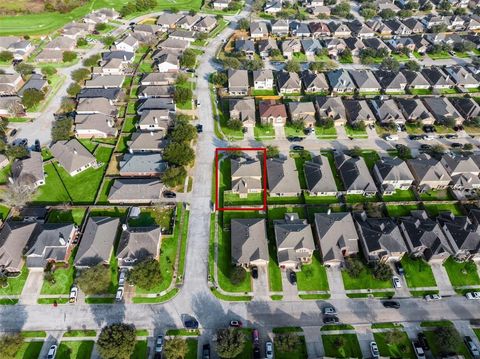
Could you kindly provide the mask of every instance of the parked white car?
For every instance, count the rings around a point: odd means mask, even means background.
[[[441,295],[437,294],[427,294],[429,295],[425,295],[424,298],[427,301],[435,301],[440,300],[442,299]]]
[[[480,292],[467,292],[465,295],[466,298],[470,300],[480,300]]]
[[[118,288],[116,294],[116,298],[115,298],[118,302],[122,301],[124,292],[124,287],[122,286]]]
[[[269,341],[265,343],[265,353],[266,359],[273,359],[273,343]]]
[[[78,293],[78,289],[76,285],[72,286],[69,297],[69,303],[75,303],[77,300]]]
[[[394,288],[397,289],[402,287],[402,285],[399,277],[395,276],[393,276],[392,280]]]
[[[397,135],[388,135],[384,138],[388,141],[395,141],[399,140],[399,136]]]
[[[52,345],[49,349],[47,355],[47,359],[54,359],[56,355],[57,349],[57,345]]]
[[[378,347],[376,343],[377,342],[372,341],[371,343],[370,341],[370,349],[372,356],[372,358],[379,358],[379,352]]]

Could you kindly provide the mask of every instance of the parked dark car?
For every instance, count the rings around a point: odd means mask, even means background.
[[[258,268],[255,266],[251,268],[251,273],[253,278],[256,279],[258,278]]]
[[[300,137],[294,136],[290,136],[286,138],[288,139],[287,140],[291,142],[298,142],[302,141],[302,138]]]
[[[326,324],[334,324],[339,323],[339,321],[338,317],[334,316],[324,316],[323,319],[323,323]]]
[[[37,139],[36,139],[34,144],[34,148],[33,150],[37,152],[41,152],[41,145],[39,140]]]
[[[202,359],[210,359],[210,346],[209,344],[205,344],[203,345],[202,354]]]
[[[445,138],[450,139],[457,139],[458,137],[458,135],[454,134],[449,134],[445,135]]]
[[[171,198],[176,198],[176,194],[174,192],[170,191],[164,191],[163,193],[163,197],[166,198],[173,199]]]
[[[199,324],[197,320],[195,318],[191,318],[186,320],[185,320],[184,324],[185,328],[190,329],[198,329]]]
[[[253,343],[255,346],[258,346],[259,342],[259,333],[257,329],[253,329],[252,333],[252,337]]]
[[[17,134],[17,129],[13,129],[10,133],[10,136],[13,137]]]
[[[398,309],[400,308],[400,303],[396,301],[383,301],[382,303],[385,308],[389,308]]]
[[[403,275],[404,273],[404,269],[401,263],[402,262],[396,261],[395,263],[395,267],[397,272],[399,275]]]
[[[294,271],[290,271],[289,273],[289,277],[290,281],[292,284],[296,284],[297,280],[296,273]]]
[[[435,132],[435,127],[431,125],[427,125],[423,126],[423,128],[424,132],[429,133]]]
[[[427,339],[424,333],[420,332],[417,337],[418,341],[418,342],[422,348],[426,351],[430,350],[430,348],[428,344]]]
[[[455,143],[457,142],[453,143],[450,145],[452,149],[453,148],[463,148],[463,144],[459,143]]]
[[[304,147],[302,146],[296,145],[291,148],[295,151],[303,151],[304,149]]]
[[[432,147],[430,145],[426,144],[422,144],[420,147],[421,150],[430,150]]]
[[[241,321],[237,320],[231,320],[229,324],[230,327],[241,328],[243,325]]]
[[[261,357],[260,348],[257,346],[255,346],[253,352],[254,356],[253,354],[254,359],[261,359]]]
[[[196,127],[197,133],[202,133],[203,131],[203,125],[199,124],[197,124]]]

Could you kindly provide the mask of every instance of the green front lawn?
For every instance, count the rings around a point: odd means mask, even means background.
[[[188,347],[187,353],[184,359],[197,359],[198,345],[198,340],[193,338],[189,338],[186,340],[187,344],[187,349]]]
[[[11,166],[9,163],[7,166],[0,170],[0,184],[6,184],[10,175],[11,175],[10,170],[11,172]]]
[[[470,354],[467,348],[462,340],[461,342],[460,340],[458,347],[454,348],[449,348],[449,350],[453,353],[463,355],[464,358],[471,358]],[[426,330],[428,331],[424,331],[424,333],[427,339],[428,343],[436,343],[437,341],[437,337],[434,331],[430,330]],[[430,348],[434,357],[439,358],[444,357],[440,351],[440,350],[439,346],[435,345],[430,345]]]
[[[344,283],[345,289],[349,290],[362,289],[382,289],[391,288],[392,284],[390,280],[383,281],[379,280],[374,277],[372,269],[362,262],[363,268],[360,274],[357,278],[351,277],[346,270],[342,270],[342,275]]]
[[[409,288],[422,287],[436,287],[436,282],[431,268],[428,263],[421,259],[413,259],[405,255],[401,261],[403,267],[405,271],[405,277],[407,284]]]
[[[82,223],[86,212],[86,208],[73,208],[69,210],[52,209],[48,216],[47,223],[74,223],[79,227]]]
[[[380,354],[382,357],[401,358],[416,358],[412,345],[406,333],[402,331],[399,331],[398,338],[396,338],[397,341],[393,343],[388,341],[388,336],[386,332],[374,333],[374,338],[376,343],[377,343]]]
[[[277,349],[276,341],[278,341],[277,337],[274,338],[274,350],[275,358],[280,359],[293,359],[291,358],[300,359],[308,358],[307,348],[306,345],[305,338],[302,336],[297,336],[299,337],[299,341],[298,345],[296,345],[292,351],[288,352],[283,352]]]
[[[362,358],[362,354],[358,340],[356,334],[339,334],[337,335],[322,335],[322,340],[326,357],[345,358]],[[337,341],[344,345],[339,346],[338,348]]]
[[[347,136],[355,138],[367,138],[368,136],[366,130],[355,129],[353,128],[348,124],[346,124],[345,127],[345,129]]]
[[[83,359],[87,359],[91,357],[92,352],[94,344],[94,341],[67,341],[65,342],[61,342],[58,348],[56,358],[61,359],[69,359],[74,358]]]
[[[321,264],[321,257],[319,252],[315,251],[312,259],[312,263],[308,265],[302,265],[300,272],[297,272],[297,284],[298,290],[305,291],[329,291],[329,284],[327,278],[326,271],[325,267]]]
[[[135,347],[134,346],[134,351],[130,358],[133,359],[147,358],[148,354],[148,345],[146,340],[139,340],[141,341],[137,341]]]
[[[212,96],[212,104],[214,111],[214,116],[218,115],[219,120],[221,129],[224,135],[232,139],[242,140],[244,136],[241,128],[240,130],[239,130],[228,127],[229,115],[229,103],[227,100],[223,101],[219,99],[217,104],[215,101],[215,94],[213,91]],[[216,107],[216,112],[215,110]]]
[[[305,135],[303,129],[299,129],[295,127],[294,127],[289,123],[287,123],[284,128],[285,134],[288,137],[305,137]]]
[[[28,276],[28,269],[26,265],[24,265],[21,272],[19,276],[14,278],[9,278],[7,279],[8,283],[8,286],[4,288],[0,287],[0,295],[20,295],[23,289],[25,283]]]
[[[390,195],[383,195],[382,197],[383,201],[388,202],[397,202],[416,201],[416,198],[414,193],[413,190],[409,189],[407,190],[397,190],[394,194]]]
[[[257,140],[266,139],[274,139],[275,137],[275,131],[272,125],[256,125],[254,128],[254,135]]]
[[[317,138],[320,139],[333,139],[337,138],[337,132],[335,126],[330,127],[328,128],[317,126],[315,126],[315,133]]]
[[[40,355],[41,350],[43,346],[44,341],[33,341],[31,342],[27,342],[23,343],[19,351],[15,354],[15,359],[38,359]]]
[[[53,274],[53,282],[49,282],[44,280],[41,290],[41,294],[51,295],[52,294],[68,294],[74,281],[75,275],[75,267],[71,264],[63,267],[57,263],[57,267]],[[71,257],[72,258],[71,263],[73,260],[73,253]]]
[[[444,266],[448,274],[451,283],[454,287],[474,285],[480,285],[480,279],[477,270],[477,265],[473,261],[461,262],[456,262],[451,256],[444,262]]]
[[[0,218],[3,222],[6,219],[10,210],[10,208],[6,206],[2,205],[0,205]]]

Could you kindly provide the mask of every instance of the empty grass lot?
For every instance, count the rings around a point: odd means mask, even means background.
[[[275,342],[278,341],[277,336],[275,336],[274,341],[274,346],[275,358],[280,359],[292,359],[290,358],[300,359],[307,358],[308,356],[305,339],[303,336],[298,336],[299,340],[298,344],[297,344],[291,352],[283,352],[279,350],[277,350],[277,346]]]
[[[413,350],[412,345],[406,333],[402,331],[398,334],[398,343],[391,343],[387,340],[388,338],[387,333],[384,332],[380,333],[374,333],[374,337],[379,349],[380,355],[384,357],[399,358],[416,358],[415,354]]]
[[[407,282],[409,288],[422,287],[436,287],[436,282],[431,269],[430,265],[422,259],[413,259],[407,256],[404,256],[401,261],[403,267],[405,271],[405,278]]]
[[[20,295],[24,286],[26,280],[28,276],[28,268],[24,265],[21,272],[19,276],[14,278],[9,278],[7,279],[8,283],[7,287],[0,288],[0,295]]]
[[[312,263],[308,265],[302,265],[301,271],[297,273],[297,282],[298,290],[307,291],[328,291],[329,287],[325,267],[322,265],[319,252],[315,251],[312,259]]]
[[[61,342],[58,348],[56,358],[61,359],[72,359],[70,358],[86,359],[90,358],[94,345],[94,341],[67,341],[65,342]]]
[[[362,354],[358,340],[356,334],[340,334],[338,335],[322,335],[322,340],[325,352],[325,356],[329,357],[342,358],[362,358]],[[341,340],[343,344],[339,348],[336,344],[337,340]]]
[[[349,290],[360,289],[378,289],[391,288],[392,284],[390,280],[382,281],[375,278],[373,274],[373,270],[362,262],[363,268],[358,278],[354,278],[350,276],[346,270],[342,270],[342,275],[344,283],[345,289]]]
[[[38,359],[43,345],[43,341],[34,341],[32,342],[27,342],[23,343],[19,351],[15,354],[15,359]]]
[[[444,265],[450,280],[451,284],[455,287],[473,285],[480,285],[480,279],[477,270],[477,265],[473,261],[461,262],[456,262],[451,256],[445,261]]]

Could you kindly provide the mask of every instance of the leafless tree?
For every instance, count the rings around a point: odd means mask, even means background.
[[[31,201],[35,192],[34,180],[32,176],[28,175],[24,175],[20,177],[15,179],[9,179],[9,183],[6,189],[2,194],[2,198],[6,205],[15,208],[21,208],[26,204]]]

